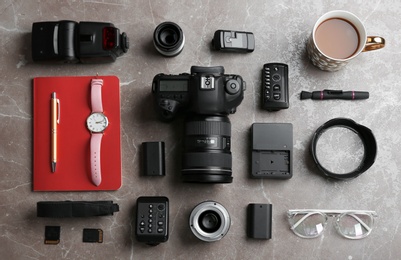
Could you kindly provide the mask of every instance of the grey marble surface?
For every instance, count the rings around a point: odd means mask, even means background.
[[[360,259],[401,259],[401,215],[400,136],[401,90],[399,69],[400,65],[401,1],[259,1],[173,1],[85,0],[65,1],[1,0],[0,5],[0,200],[0,254],[2,259]],[[122,188],[112,192],[32,192],[32,78],[41,76],[95,75],[117,75],[121,83]],[[179,165],[182,140],[182,119],[170,124],[160,123],[151,106],[151,80],[160,72],[176,74],[189,71],[191,65],[209,66],[224,65],[226,73],[239,74],[248,82],[245,98],[235,114],[230,116],[232,124],[233,184],[209,185],[185,184],[180,181]],[[128,34],[132,43],[129,52],[112,64],[96,65],[42,65],[31,62],[30,31],[33,22],[63,19],[82,21],[109,21]],[[358,178],[347,181],[333,181],[320,176],[309,154],[309,145],[313,132],[326,121],[336,117],[348,117],[372,129],[377,139],[378,152],[375,164]],[[306,59],[305,44],[315,22],[323,13],[336,9],[348,10],[359,16],[367,28],[368,34],[383,36],[388,43],[383,50],[362,54],[340,71],[332,73],[318,70]],[[255,122],[279,122],[292,123],[294,130],[294,177],[287,181],[250,179],[249,140],[250,126]],[[286,210],[297,208],[340,209],[359,209],[376,210],[379,215],[374,230],[368,238],[356,241],[347,240],[337,234],[331,221],[324,235],[315,239],[302,239],[292,234],[286,219]],[[170,198],[170,239],[155,248],[138,243],[134,236],[134,208],[137,197],[145,195],[164,195]],[[36,217],[36,202],[48,200],[112,200],[120,204],[120,211],[111,217],[84,219],[40,219]],[[189,213],[196,204],[208,199],[215,200],[227,207],[232,219],[231,229],[224,238],[214,243],[203,243],[191,233],[188,224]],[[290,109],[271,114],[260,109],[261,69],[266,62],[286,62],[290,69]],[[156,26],[165,21],[174,21],[182,27],[187,39],[183,52],[175,58],[164,58],[155,51],[152,44],[152,34]],[[256,39],[256,50],[249,54],[218,53],[209,48],[214,31],[219,29],[253,31]],[[273,226],[272,239],[268,241],[253,240],[246,237],[246,206],[250,203],[273,203]],[[167,175],[162,178],[148,178],[140,176],[140,146],[143,141],[160,141],[166,142]],[[300,90],[320,90],[325,88],[370,91],[370,99],[361,102],[333,101],[317,102],[299,99]],[[61,243],[55,246],[44,244],[44,225],[61,225]],[[100,244],[82,243],[82,228],[101,228],[104,232],[104,242]],[[332,152],[333,159],[340,160],[339,154]]]

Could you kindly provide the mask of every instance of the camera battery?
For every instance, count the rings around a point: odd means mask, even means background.
[[[143,152],[143,169],[144,167],[143,175],[148,176],[164,176],[165,174],[165,146],[164,142],[144,142],[143,144],[142,142]]]
[[[262,239],[267,239],[265,240],[271,239],[272,235],[272,204],[256,204],[252,203],[248,205],[247,212],[247,235],[249,238]]]

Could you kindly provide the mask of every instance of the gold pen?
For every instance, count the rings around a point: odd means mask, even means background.
[[[60,103],[59,99],[56,98],[56,92],[51,93],[51,170],[53,173],[56,171],[57,155],[57,126],[60,122]]]

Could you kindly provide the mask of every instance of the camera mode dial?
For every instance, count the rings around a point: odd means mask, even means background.
[[[240,85],[238,81],[233,79],[232,79],[228,81],[227,82],[225,88],[227,93],[231,94],[232,95],[233,95],[239,92],[240,88]]]

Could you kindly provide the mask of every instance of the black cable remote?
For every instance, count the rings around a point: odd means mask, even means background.
[[[154,196],[150,197],[143,197],[145,196],[137,198],[136,213],[136,237],[139,242],[144,242],[150,245],[157,245],[162,242],[166,242],[168,239],[169,207],[169,201],[167,197],[158,197]]]
[[[283,109],[287,109],[289,106],[288,80],[288,65],[281,63],[268,63],[264,64],[262,72],[262,108],[269,111],[277,111]]]

